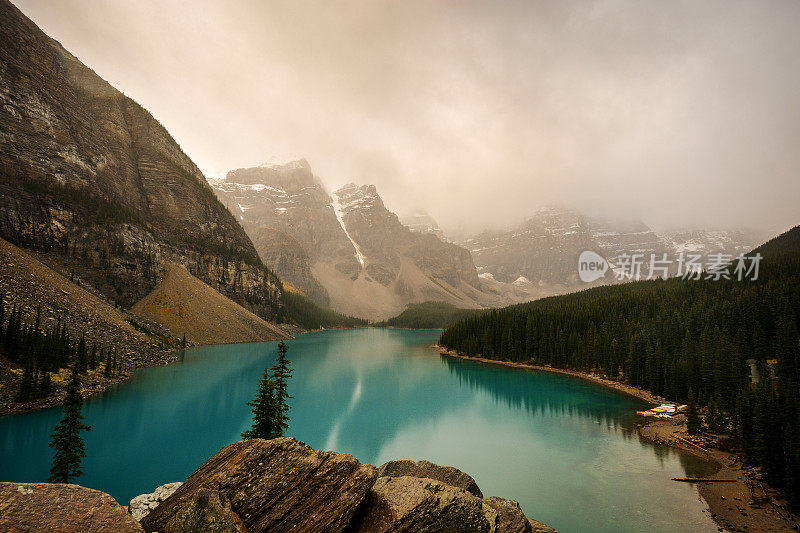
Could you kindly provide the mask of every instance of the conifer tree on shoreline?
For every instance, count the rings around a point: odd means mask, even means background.
[[[82,475],[81,461],[86,455],[85,446],[80,432],[90,430],[91,427],[83,423],[84,418],[81,412],[83,401],[79,391],[80,383],[80,377],[76,366],[73,370],[64,401],[64,415],[61,421],[55,427],[49,446],[55,449],[50,471],[49,481],[55,483],[68,483],[73,479]]]
[[[694,435],[700,432],[702,425],[699,414],[696,399],[694,392],[690,388],[688,400],[688,406],[686,423],[687,431],[690,435]]]

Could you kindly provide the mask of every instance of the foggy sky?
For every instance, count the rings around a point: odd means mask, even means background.
[[[653,226],[757,227],[777,232],[799,223],[800,178],[800,1],[524,1],[275,1],[15,0],[22,11],[103,78],[153,112],[209,178],[231,169],[259,164],[274,155],[305,157],[330,188],[351,181],[375,184],[389,208],[400,213],[413,208],[426,208],[446,230],[471,231],[520,221],[542,205],[557,203],[602,214],[641,217]]]

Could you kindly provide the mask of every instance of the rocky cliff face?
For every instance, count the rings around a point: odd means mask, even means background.
[[[304,293],[323,306],[330,303],[327,291],[315,278],[310,265],[323,260],[330,264],[338,271],[350,276],[357,272],[358,266],[348,240],[342,231],[331,205],[331,199],[304,159],[282,165],[272,164],[230,171],[224,180],[215,180],[211,182],[220,200],[235,214],[253,241],[263,261],[272,268],[290,288]]]
[[[220,204],[198,169],[167,132],[146,110],[109,85],[30,21],[8,1],[0,0],[0,199],[0,235],[16,244],[68,258],[75,270],[112,299],[128,307],[153,289],[164,259],[183,263],[189,271],[221,292],[269,317],[274,311],[281,287],[277,278],[262,265],[252,243],[231,214]]]
[[[509,283],[528,281],[568,285],[578,282],[577,261],[581,251],[592,248],[595,244],[585,218],[575,212],[551,208],[541,210],[525,222],[509,231],[488,232],[468,239],[461,244],[470,250],[482,276]]]
[[[398,279],[404,258],[410,259],[428,277],[442,281],[451,287],[458,288],[461,283],[467,283],[474,287],[480,284],[469,252],[463,248],[443,241],[434,235],[416,233],[400,223],[399,218],[386,208],[374,185],[360,186],[349,184],[334,192],[344,227],[362,256],[367,275],[384,285],[388,285]]]
[[[399,313],[407,303],[431,300],[447,301],[459,307],[476,307],[509,303],[500,296],[484,291],[468,250],[443,241],[434,234],[414,232],[402,224],[396,215],[386,208],[375,187],[350,184],[329,195],[304,159],[283,164],[270,164],[228,172],[225,179],[211,182],[220,199],[237,216],[255,244],[260,256],[283,280],[320,303],[329,304],[338,311],[375,320]]]

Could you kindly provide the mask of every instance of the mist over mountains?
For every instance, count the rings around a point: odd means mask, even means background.
[[[265,263],[279,275],[288,289],[305,294],[319,304],[347,314],[376,320],[398,314],[408,304],[439,300],[463,308],[501,306],[585,288],[578,276],[578,257],[583,250],[594,250],[609,260],[625,253],[644,255],[646,271],[650,255],[677,254],[681,252],[737,254],[747,252],[763,241],[757,233],[739,230],[688,230],[657,234],[642,221],[594,217],[563,207],[542,207],[521,223],[504,231],[488,231],[452,242],[431,215],[420,208],[400,218],[386,206],[375,185],[349,184],[330,192],[304,159],[281,161],[273,158],[260,166],[231,170],[224,179],[210,180],[219,198],[241,222]]]

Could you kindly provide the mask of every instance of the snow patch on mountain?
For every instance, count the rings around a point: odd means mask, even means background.
[[[363,269],[365,265],[365,258],[359,246],[350,234],[343,220],[343,207],[337,190],[337,192],[332,195],[332,202],[331,206],[342,229],[347,238],[349,239],[355,249],[356,257],[362,268]]]

